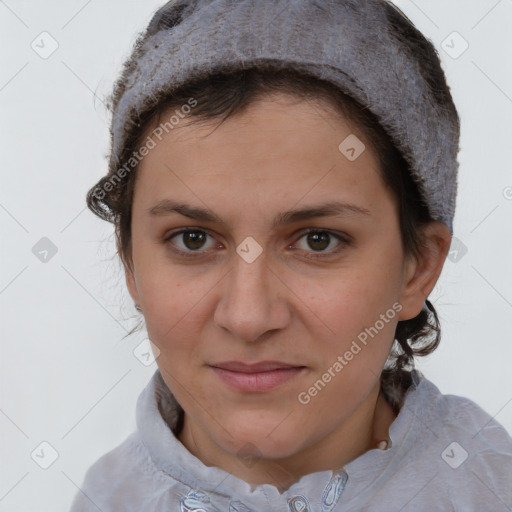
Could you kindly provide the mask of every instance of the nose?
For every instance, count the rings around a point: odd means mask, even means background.
[[[237,254],[233,256],[234,261],[231,269],[223,281],[220,300],[217,304],[214,316],[215,325],[228,331],[237,339],[244,342],[253,342],[260,341],[271,331],[282,329],[286,327],[291,320],[290,306],[288,300],[289,290],[281,281],[271,267],[264,251],[257,259],[250,263],[246,261]]]

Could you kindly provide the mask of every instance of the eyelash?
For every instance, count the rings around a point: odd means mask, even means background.
[[[301,232],[299,238],[298,236],[297,241],[310,234],[326,233],[340,242],[336,248],[329,251],[313,252],[305,257],[313,259],[325,258],[341,252],[345,247],[351,245],[351,240],[348,236],[337,233],[327,229],[313,228],[308,229],[308,230]],[[163,239],[162,243],[169,246],[174,246],[170,249],[177,254],[189,258],[195,258],[203,256],[206,251],[199,249],[195,251],[190,250],[186,251],[177,248],[172,244],[171,240],[176,237],[183,234],[192,232],[195,233],[203,233],[209,236],[211,236],[208,232],[203,229],[190,227],[174,232],[170,233]]]

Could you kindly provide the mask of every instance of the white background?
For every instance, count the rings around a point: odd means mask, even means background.
[[[95,218],[85,207],[85,193],[106,171],[109,117],[102,103],[139,32],[162,1],[108,0],[6,0],[0,2],[0,229],[1,235],[0,300],[0,512],[67,511],[87,468],[100,456],[119,444],[135,429],[134,411],[137,397],[157,367],[155,363],[146,367],[135,358],[132,352],[145,337],[143,332],[122,340],[136,319],[114,251],[112,226]],[[438,49],[462,120],[459,192],[454,234],[468,250],[459,252],[458,261],[447,261],[440,281],[432,297],[442,320],[443,340],[437,352],[417,365],[444,392],[470,397],[512,432],[512,263],[512,157],[512,0],[404,0],[396,2]],[[44,264],[31,251],[43,236],[49,238],[59,251]],[[43,30],[59,43],[56,51],[44,60],[31,47],[32,41],[40,45]],[[59,456],[48,469],[42,469],[30,456],[36,450],[35,460],[50,462],[51,449],[39,443],[48,441]],[[458,57],[465,44],[456,31],[470,46]]]

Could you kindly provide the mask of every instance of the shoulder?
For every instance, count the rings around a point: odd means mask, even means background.
[[[512,507],[512,438],[506,429],[482,408],[469,398],[443,393],[431,382],[422,375],[416,398],[420,406],[416,410],[426,429],[431,429],[430,442],[424,447],[426,460],[439,469],[438,485],[449,489],[456,503],[460,504],[467,499],[468,506],[474,504],[477,495],[482,505],[494,503],[495,510],[507,509],[502,506]]]
[[[512,458],[512,438],[506,429],[493,417],[471,399],[461,396],[449,394],[442,394],[432,382],[422,376],[422,384],[425,388],[421,398],[423,402],[428,401],[431,407],[425,407],[426,403],[422,404],[426,413],[426,420],[433,423],[443,436],[454,435],[466,440],[481,451],[497,451]]]
[[[96,512],[100,510],[104,512],[112,512],[122,510],[126,512],[144,509],[141,500],[145,500],[150,496],[155,497],[172,487],[174,481],[155,467],[140,438],[138,432],[134,432],[119,445],[96,460],[87,470],[83,482],[75,496],[70,512]]]

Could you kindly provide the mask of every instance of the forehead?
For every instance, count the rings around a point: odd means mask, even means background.
[[[156,145],[139,164],[136,191],[136,197],[154,201],[184,195],[191,199],[221,197],[220,204],[238,206],[244,209],[255,203],[270,205],[281,202],[292,203],[310,199],[316,203],[328,194],[331,201],[342,196],[346,200],[376,203],[378,197],[388,192],[382,181],[379,161],[362,132],[333,108],[321,102],[310,102],[280,93],[254,101],[248,108],[233,115],[220,124],[218,119],[190,123],[186,118],[162,133],[158,141],[153,134],[169,116],[169,110],[160,116],[160,126],[155,120],[144,135],[155,139]]]

